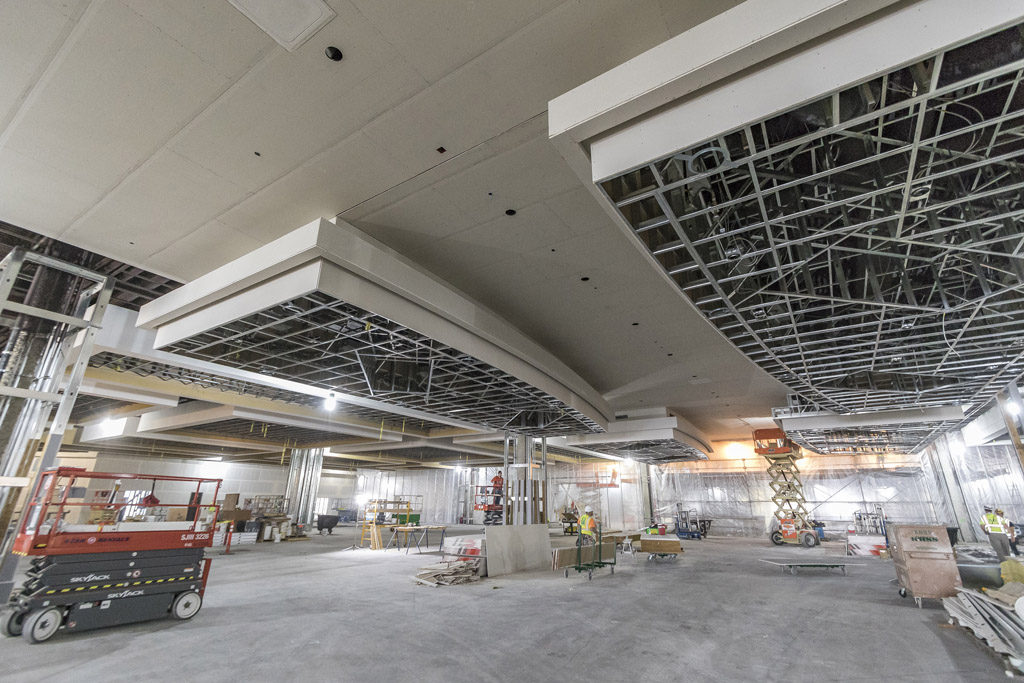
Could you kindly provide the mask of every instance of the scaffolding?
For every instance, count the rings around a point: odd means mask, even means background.
[[[363,547],[368,540],[370,550],[384,549],[384,544],[381,537],[381,528],[393,526],[393,522],[386,518],[393,515],[398,523],[410,524],[413,517],[413,503],[412,498],[421,496],[406,496],[398,499],[392,500],[375,499],[367,501],[364,507],[359,546]]]

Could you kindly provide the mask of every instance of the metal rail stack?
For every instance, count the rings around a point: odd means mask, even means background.
[[[43,472],[25,510],[13,552],[32,557],[24,583],[9,596],[8,609],[0,619],[0,632],[7,637],[21,635],[32,644],[46,641],[60,630],[78,631],[172,616],[177,619],[190,619],[200,610],[212,560],[203,557],[205,547],[211,546],[217,506],[201,505],[202,487],[209,484],[215,501],[221,480],[87,472],[79,468],[60,468]],[[153,493],[159,481],[169,488],[196,485],[188,505],[161,505]],[[143,481],[149,489],[149,502],[115,502],[122,483],[133,479]],[[180,515],[146,513],[176,509]],[[180,521],[158,518],[167,516],[182,517]],[[108,497],[99,502],[96,494]]]

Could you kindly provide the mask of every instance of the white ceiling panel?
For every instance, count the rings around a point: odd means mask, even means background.
[[[391,230],[405,231],[411,239],[427,239],[442,238],[472,227],[480,217],[466,214],[460,206],[432,187],[427,187],[392,204],[381,210],[368,215],[360,221],[364,230],[372,234],[382,231]],[[401,242],[401,237],[393,236],[388,243],[397,239]],[[403,226],[400,228],[391,228],[391,226]]]
[[[174,150],[243,186],[249,192],[257,191],[359,130],[369,121],[423,88],[427,83],[388,46],[381,41],[371,27],[356,16],[339,16],[299,50],[290,54],[279,48],[198,119],[174,144]],[[325,58],[323,51],[328,44],[341,47],[346,56],[338,63]]]
[[[478,66],[492,75],[492,91],[488,97],[498,98],[503,105],[517,110],[546,111],[548,101],[670,37],[663,20],[660,4],[652,0],[639,0],[624,3],[617,0],[588,0],[584,2],[566,2],[545,16],[543,21],[535,22],[477,60]],[[530,73],[529,80],[516,77],[523,73]]]
[[[157,27],[117,2],[100,3],[95,11],[86,13],[81,28],[73,34],[74,47],[66,53],[11,127],[2,155],[9,149],[102,188],[111,187],[145,159],[228,85],[227,80]]]
[[[238,186],[171,151],[163,150],[154,156],[63,234],[63,238],[92,249],[103,246],[109,254],[127,262],[137,262],[165,248],[174,241],[195,230],[195,226],[205,224],[241,199],[245,194]]]
[[[330,217],[338,213],[338,207],[351,205],[376,194],[384,187],[391,187],[406,177],[404,169],[362,133],[356,133],[313,159],[307,164],[255,194],[221,217],[222,221],[253,237],[267,241],[319,217]]]
[[[677,35],[743,2],[743,0],[715,0],[711,3],[707,0],[659,0],[663,19],[671,35]]]
[[[174,0],[170,2],[156,2],[152,0],[120,0],[124,5],[153,24],[205,64],[211,67],[224,77],[233,80],[239,77],[250,68],[269,50],[277,48],[272,39],[223,0]]]
[[[55,0],[37,0],[29,2],[0,2],[0,63],[3,67],[0,71],[0,132],[5,127],[28,92],[42,73],[73,27],[86,4],[85,0],[62,2]]]
[[[430,82],[436,81],[558,5],[565,0],[505,0],[501,2],[483,2],[479,0],[433,0],[419,3],[406,0],[350,0],[369,21],[371,21],[386,41],[395,46],[412,65]]]
[[[261,246],[261,242],[227,225],[214,221],[183,237],[174,241],[165,248],[147,259],[152,268],[187,281],[194,279]]]
[[[497,217],[509,209],[519,211],[529,205],[579,187],[579,181],[542,133],[523,145],[489,158],[458,174],[436,184],[436,189],[468,214],[476,216],[482,221]]]
[[[0,219],[45,235],[54,236],[60,231],[53,226],[65,226],[102,196],[103,190],[92,183],[43,163],[31,156],[22,154],[9,149],[1,149],[0,154]]]

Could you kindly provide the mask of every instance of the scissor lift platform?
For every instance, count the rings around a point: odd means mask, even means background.
[[[79,631],[172,616],[178,619],[191,619],[201,608],[211,561],[203,556],[205,547],[211,546],[217,507],[199,505],[201,487],[210,486],[215,501],[221,480],[87,472],[78,468],[59,468],[43,472],[25,510],[13,551],[32,558],[23,583],[11,595],[0,621],[0,633],[7,637],[21,635],[32,644],[48,640],[60,630]],[[136,478],[155,488],[160,481],[196,484],[189,505],[161,505],[153,495],[150,503],[114,502],[122,482]],[[129,511],[137,515],[155,508],[186,508],[186,522],[135,522],[125,519]],[[111,493],[105,504],[75,501],[88,495],[88,480],[108,480]],[[82,523],[81,515],[99,510],[103,519]],[[213,509],[206,522],[199,519]]]

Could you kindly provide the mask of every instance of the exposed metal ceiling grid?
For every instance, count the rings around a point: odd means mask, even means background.
[[[294,447],[306,447],[312,445],[336,444],[353,440],[353,436],[336,432],[242,419],[230,419],[198,425],[194,425],[175,433],[186,434],[203,434],[254,441],[264,441],[271,445]]]
[[[118,409],[123,408],[132,404],[128,402],[115,399],[79,394],[76,399],[68,424],[80,424],[92,421],[105,416]]]
[[[887,408],[960,404],[973,416],[999,389],[1024,373],[1024,317],[1022,313],[1024,182],[1024,93],[1020,87],[1024,57],[1020,26],[954,48],[727,134],[602,183],[603,191],[633,228],[634,233],[692,302],[741,350],[764,369],[821,409],[845,414]],[[890,442],[901,451],[918,451],[947,425],[934,423],[919,443]]]
[[[699,460],[708,460],[707,455],[696,448],[678,441],[669,439],[665,440],[651,440],[587,445],[586,449],[601,453],[657,465],[673,462]]]
[[[0,259],[15,247],[22,246],[28,250],[43,253],[53,253],[61,259],[113,278],[115,284],[110,303],[137,311],[140,306],[181,286],[178,282],[117,260],[105,257],[51,238],[45,237],[0,220]],[[29,282],[24,277],[15,291],[27,289]]]
[[[288,379],[321,388],[374,399],[495,428],[530,434],[570,434],[602,431],[594,421],[529,384],[461,352],[393,322],[316,291],[167,346],[166,350],[219,364]]]
[[[321,399],[304,394],[166,364],[105,352],[93,356],[90,360],[90,367],[109,368],[119,372],[130,372],[144,377],[155,376],[162,380],[180,382],[187,385],[195,384],[204,388],[214,388],[224,391],[311,407],[319,407],[322,403]],[[389,430],[396,431],[427,434],[432,430],[442,430],[453,429],[450,425],[417,418],[410,418],[365,407],[346,404],[336,410],[334,416],[353,418],[380,425]]]

